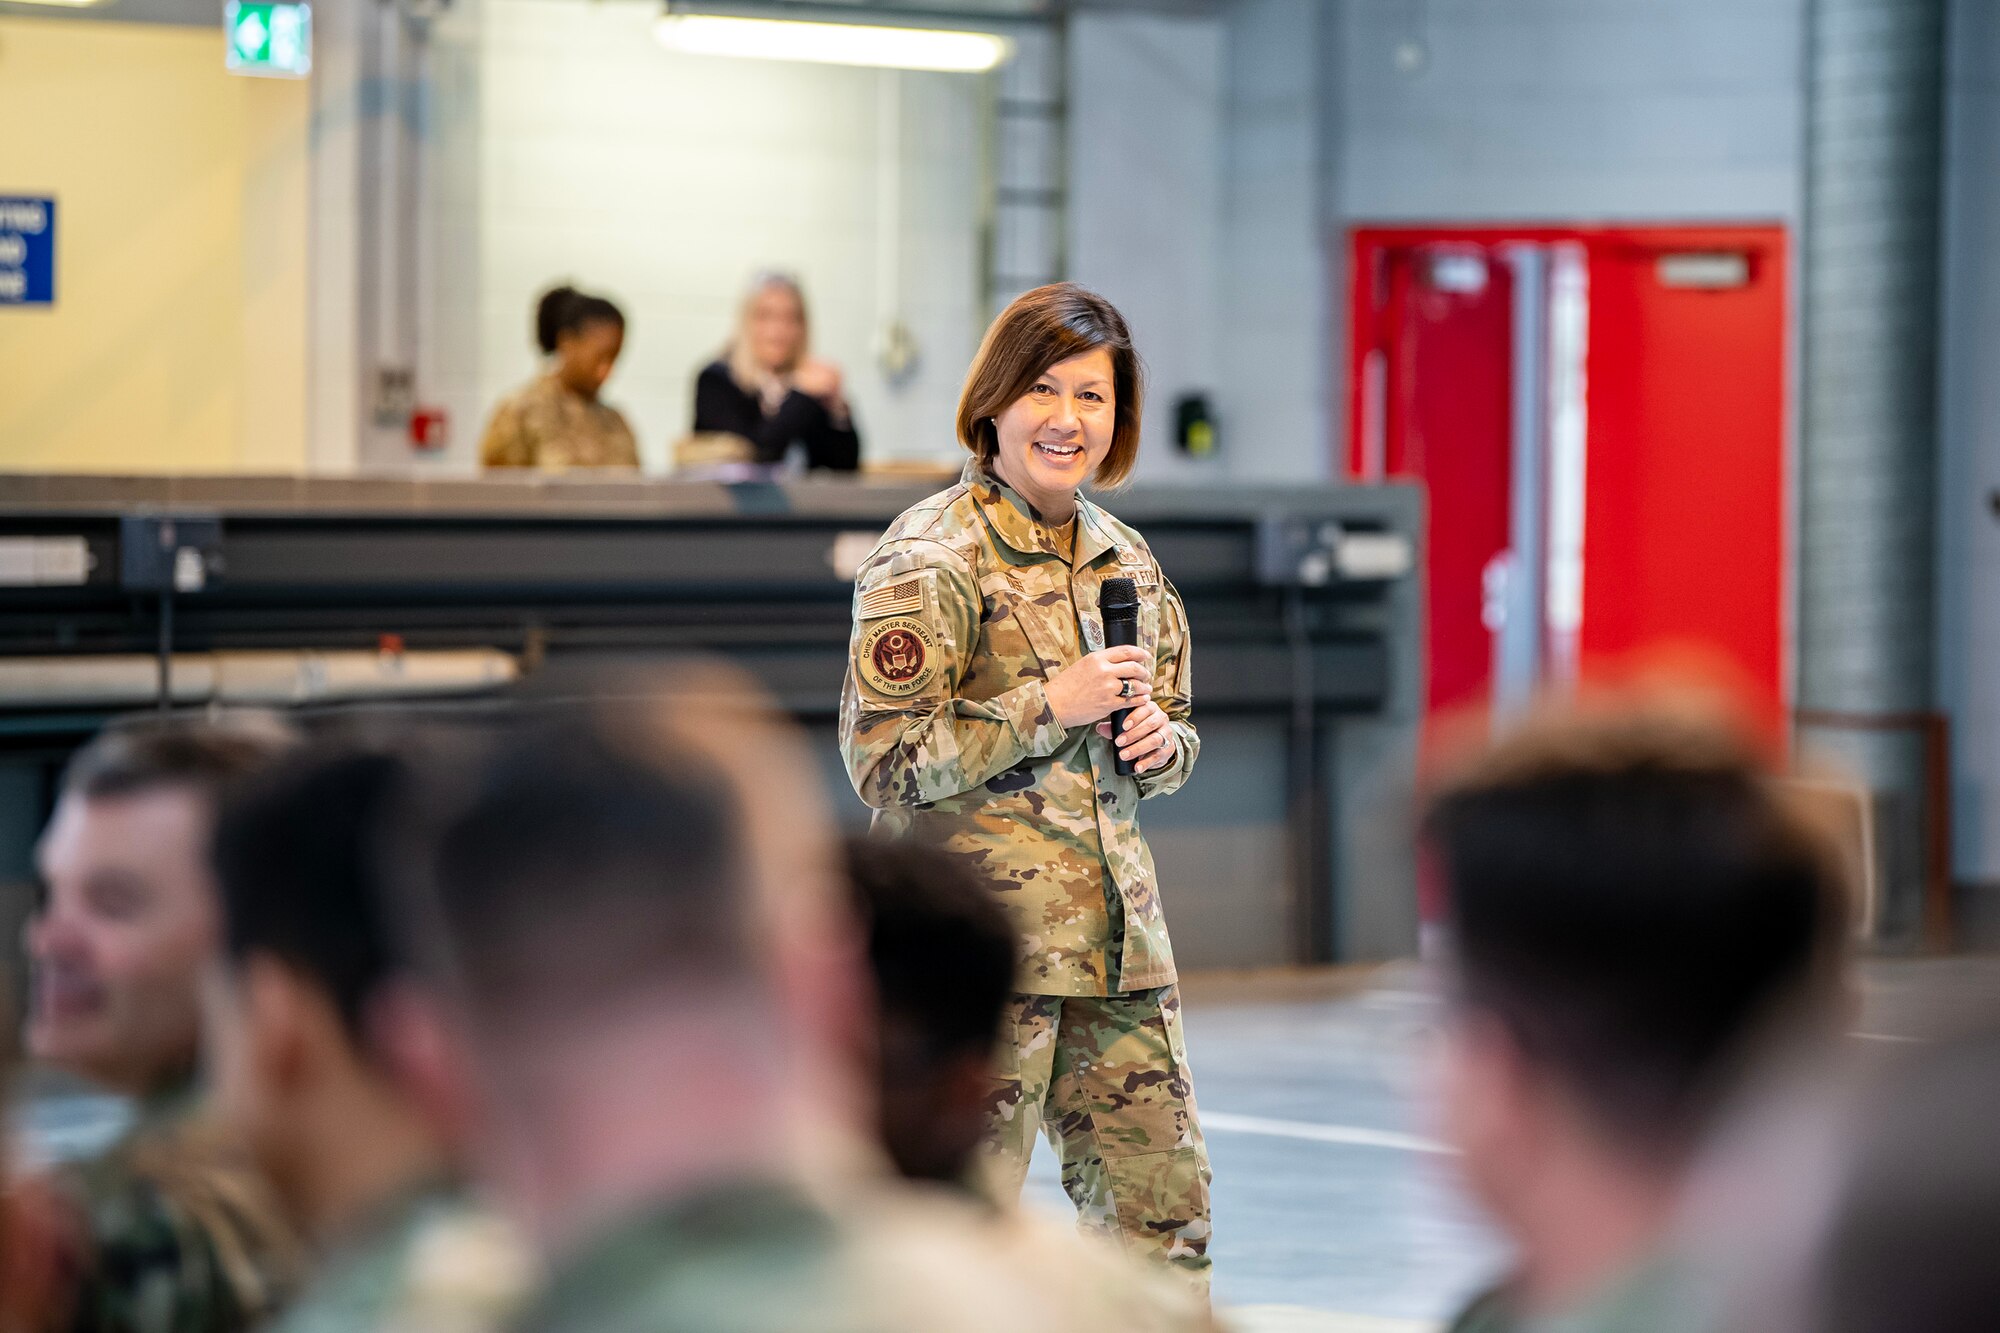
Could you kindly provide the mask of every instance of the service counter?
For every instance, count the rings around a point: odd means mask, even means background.
[[[318,717],[356,710],[504,709],[517,682],[558,661],[641,659],[694,651],[722,654],[756,674],[811,732],[838,809],[857,826],[867,813],[845,784],[833,742],[855,567],[894,515],[936,487],[841,481],[738,485],[520,477],[472,480],[68,477],[0,475],[0,879],[20,885],[63,758],[106,718],[127,709],[257,703]],[[1403,956],[1415,949],[1416,916],[1401,804],[1414,765],[1420,709],[1421,497],[1407,486],[1172,489],[1137,486],[1112,498],[1112,509],[1143,532],[1186,602],[1195,642],[1195,716],[1205,747],[1189,785],[1144,810],[1180,959],[1195,968]]]

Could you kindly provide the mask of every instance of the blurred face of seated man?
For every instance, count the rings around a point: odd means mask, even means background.
[[[1833,857],[1748,751],[1726,731],[1657,705],[1650,710],[1545,720],[1502,742],[1431,802],[1421,847],[1449,902],[1451,938],[1446,984],[1450,1015],[1439,1068],[1440,1117],[1466,1183],[1516,1247],[1514,1276],[1460,1317],[1458,1330],[1501,1330],[1552,1317],[1577,1318],[1579,1328],[1645,1328],[1680,1303],[1671,1232],[1699,1150],[1751,1072],[1838,1016],[1849,906]]]
[[[137,1099],[135,1119],[118,1140],[92,1156],[61,1162],[28,1185],[44,1202],[62,1257],[66,1327],[246,1329],[270,1317],[292,1292],[300,1259],[296,1236],[264,1181],[213,1118],[208,1097],[197,1084],[200,980],[215,951],[220,906],[206,857],[220,794],[274,762],[292,738],[272,719],[244,717],[215,722],[148,719],[107,729],[70,762],[55,816],[37,854],[48,894],[26,941],[35,975],[27,1042],[37,1058]]]
[[[198,726],[149,723],[112,729],[79,754],[68,771],[56,812],[36,851],[45,896],[25,935],[33,975],[25,1044],[34,1059],[124,1094],[145,1097],[189,1079],[196,1069],[199,1039],[199,982],[216,944],[218,904],[206,856],[219,787],[275,755],[282,738],[274,728],[226,730]]]

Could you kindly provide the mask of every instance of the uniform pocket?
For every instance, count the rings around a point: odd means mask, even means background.
[[[1161,997],[1162,1014],[1167,1036],[1168,1048],[1176,1073],[1186,1083],[1189,1075],[1184,1031],[1181,1018],[1181,1000],[1177,985],[1171,985],[1163,989]],[[1188,1098],[1192,1098],[1191,1086],[1188,1090]]]
[[[1162,610],[1158,588],[1143,590],[1139,615],[1139,646],[1156,660],[1159,652]]]
[[[1061,669],[1069,659],[1062,650],[1072,637],[1064,622],[1073,616],[1068,598],[1039,578],[996,572],[981,579],[981,646],[978,675],[993,678],[988,684],[992,694],[1002,693],[1029,679],[1045,679]]]

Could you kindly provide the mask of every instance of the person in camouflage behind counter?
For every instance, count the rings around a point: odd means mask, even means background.
[[[552,473],[586,469],[636,470],[640,462],[633,433],[624,415],[599,396],[621,353],[625,332],[625,316],[613,302],[563,285],[545,294],[536,305],[535,342],[547,360],[545,373],[497,405],[481,444],[481,462],[488,469],[526,468]]]
[[[1114,485],[1130,474],[1138,448],[1143,375],[1124,320],[1107,301],[1070,283],[1023,294],[990,327],[969,373],[957,416],[960,440],[972,454],[960,483],[901,514],[860,570],[840,727],[845,766],[881,832],[931,841],[964,858],[1001,894],[1023,943],[997,1076],[992,1144],[997,1188],[1018,1196],[1038,1127],[1061,1154],[1063,1182],[1083,1221],[1208,1281],[1209,1173],[1182,1037],[1176,976],[1153,860],[1137,824],[1138,801],[1178,790],[1200,751],[1190,714],[1190,637],[1182,604],[1140,535],[1077,493],[1085,481]],[[1098,607],[1101,583],[1112,576],[1133,579],[1141,600],[1139,645],[1107,648]],[[1115,743],[1107,718],[1128,706],[1132,715]],[[1117,753],[1134,759],[1136,777],[1115,774]]]

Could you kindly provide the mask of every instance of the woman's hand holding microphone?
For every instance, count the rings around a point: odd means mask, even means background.
[[[1116,646],[1094,651],[1053,675],[1046,684],[1046,693],[1057,720],[1067,729],[1096,722],[1099,734],[1111,738],[1110,714],[1123,708],[1132,710],[1117,740],[1120,756],[1134,761],[1137,772],[1146,773],[1166,766],[1174,756],[1175,738],[1165,712],[1151,701],[1152,656],[1136,646]]]

